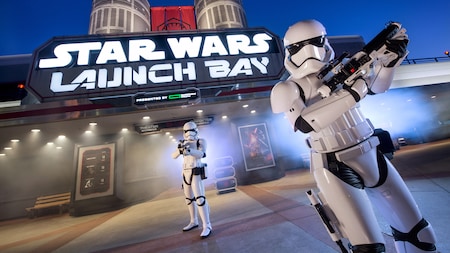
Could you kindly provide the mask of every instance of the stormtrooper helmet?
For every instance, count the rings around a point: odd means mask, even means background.
[[[185,140],[187,140],[192,141],[197,139],[198,133],[198,129],[196,123],[192,121],[188,121],[190,122],[185,123],[183,127],[183,135]]]
[[[284,37],[283,41],[285,49],[285,59],[284,63],[286,68],[294,78],[301,78],[310,74],[319,71],[325,64],[334,59],[334,51],[330,45],[326,36],[326,31],[323,25],[319,22],[315,20],[307,20],[303,21],[300,21],[289,27]]]

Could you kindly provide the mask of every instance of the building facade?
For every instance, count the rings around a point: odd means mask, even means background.
[[[148,0],[92,0],[92,9],[90,17],[90,21],[89,34],[114,34],[121,33],[144,32],[148,32],[151,30],[150,17],[150,6]]]
[[[188,6],[150,7],[149,0],[93,0],[90,21],[89,34],[112,34],[155,31],[177,30],[211,29],[234,28],[247,28],[247,21],[244,9],[242,5],[242,0],[194,0],[194,7]]]
[[[227,28],[243,28],[247,27],[247,21],[244,9],[242,5],[242,0],[195,0],[195,7],[197,18],[197,25],[198,29],[204,29]]]

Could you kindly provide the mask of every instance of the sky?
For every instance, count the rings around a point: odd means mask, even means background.
[[[406,29],[410,40],[408,48],[410,52],[407,58],[412,59],[436,57],[445,57],[444,51],[450,50],[450,0],[422,1],[400,0],[357,1],[313,0],[309,1],[295,0],[243,0],[244,9],[247,17],[248,27],[264,27],[275,34],[282,38],[288,27],[298,21],[306,19],[316,19],[326,26],[328,36],[361,35],[366,43],[383,29],[386,23],[390,21],[401,22]],[[26,0],[16,1],[6,0],[1,2],[0,15],[0,56],[22,54],[31,54],[37,48],[53,37],[88,35],[91,0]],[[150,6],[177,6],[194,5],[194,0],[150,0]]]

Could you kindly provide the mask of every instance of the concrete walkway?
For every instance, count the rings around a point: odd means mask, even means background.
[[[188,223],[188,215],[181,189],[170,189],[152,200],[123,209],[106,213],[77,217],[72,217],[67,214],[41,217],[34,219],[22,219],[0,222],[0,252],[162,252],[167,253],[206,252],[211,253],[222,252],[257,253],[272,252],[341,252],[329,237],[325,229],[305,195],[305,191],[316,187],[308,169],[287,172],[286,176],[278,180],[257,184],[238,187],[237,191],[218,195],[212,184],[208,186],[206,195],[210,204],[213,229],[211,236],[205,239],[200,238],[201,228],[182,233],[181,228]],[[433,225],[439,240],[437,245],[439,252],[450,252],[450,165],[450,140],[404,147],[395,154],[393,162],[405,180],[423,213],[424,217]],[[379,223],[386,241],[387,252],[395,252],[389,227],[380,216]]]

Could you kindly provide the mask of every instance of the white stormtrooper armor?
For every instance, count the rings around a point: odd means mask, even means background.
[[[172,157],[175,159],[182,155],[184,157],[182,175],[183,179],[183,188],[190,216],[190,223],[182,229],[185,231],[189,231],[199,226],[198,225],[197,211],[199,214],[203,225],[203,229],[200,236],[204,238],[208,237],[211,234],[212,228],[209,217],[209,206],[205,196],[205,189],[202,180],[205,179],[205,169],[206,165],[200,160],[206,156],[206,143],[204,139],[198,138],[198,130],[196,124],[191,121],[184,124],[183,128],[184,134],[184,140],[180,141],[176,150],[172,153]]]
[[[436,252],[435,244],[436,240],[432,227],[422,216],[405,183],[391,163],[376,149],[380,142],[374,134],[372,123],[360,112],[358,104],[368,93],[375,94],[388,90],[393,78],[394,70],[407,55],[406,47],[408,38],[403,28],[392,37],[392,41],[386,41],[400,47],[391,46],[376,59],[367,72],[348,86],[334,90],[324,87],[323,82],[318,76],[318,72],[334,58],[334,53],[326,37],[326,31],[322,24],[315,20],[307,20],[296,23],[288,29],[284,38],[284,45],[286,49],[285,66],[291,76],[285,81],[281,81],[273,87],[270,98],[273,112],[285,114],[295,131],[299,130],[310,135],[306,142],[311,149],[311,169],[319,190],[318,197],[336,232],[333,236],[349,239],[351,252],[367,252],[376,253],[385,252],[384,239],[373,211],[371,204],[377,207],[391,225],[397,253]],[[347,251],[341,247],[342,252]]]

